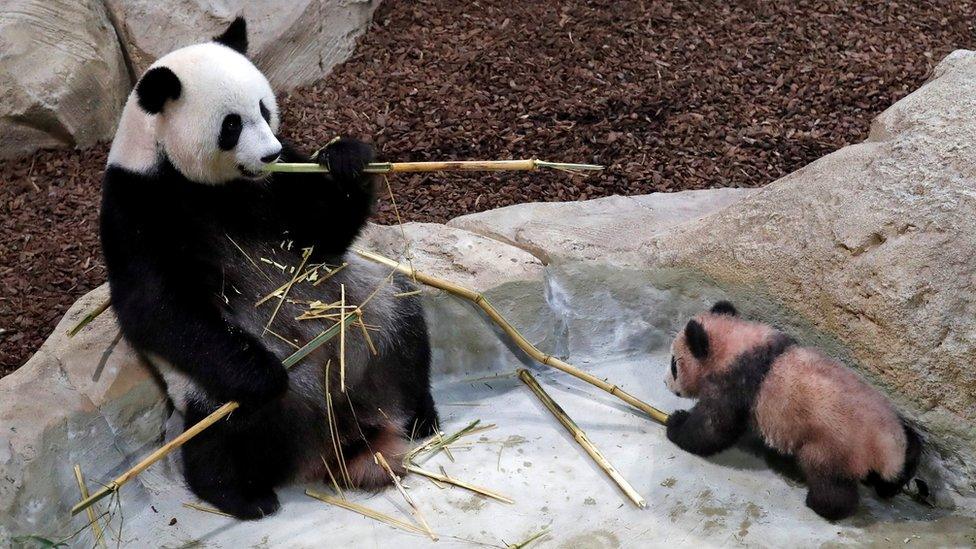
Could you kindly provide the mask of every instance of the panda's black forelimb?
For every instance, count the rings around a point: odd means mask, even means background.
[[[733,446],[746,430],[747,423],[735,409],[728,409],[729,404],[720,398],[710,399],[703,398],[689,411],[679,410],[669,416],[666,426],[667,438],[684,450],[694,454],[707,457]]]
[[[274,207],[285,230],[303,247],[313,247],[316,258],[342,255],[358,235],[371,213],[376,198],[375,176],[363,172],[366,165],[374,160],[375,155],[372,147],[365,143],[350,139],[341,139],[329,145],[319,153],[316,161],[329,168],[330,173],[275,173],[271,178],[270,188],[274,199]],[[309,156],[301,153],[288,143],[283,143],[282,162],[313,162]]]

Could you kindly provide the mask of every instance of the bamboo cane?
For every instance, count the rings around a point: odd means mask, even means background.
[[[589,164],[551,162],[535,159],[516,160],[470,161],[443,161],[421,162],[383,163],[369,163],[363,171],[374,174],[455,171],[479,172],[496,171],[534,171],[541,168],[547,168],[572,172],[593,171],[603,170],[604,166]],[[328,173],[328,168],[316,163],[290,163],[278,162],[270,165],[264,169],[269,172],[290,173]]]
[[[524,369],[519,369],[518,374],[521,380],[526,384],[545,406],[573,436],[576,441],[590,456],[598,466],[606,472],[625,494],[629,498],[640,508],[646,507],[646,501],[614,467],[602,454],[599,450],[588,438],[585,433],[548,394],[528,371]]]
[[[228,415],[239,407],[239,403],[235,401],[226,403],[202,420],[183,432],[178,436],[149,455],[141,461],[90,496],[85,498],[74,506],[71,511],[72,515],[79,513],[110,494],[120,489],[123,485],[174,450],[180,447],[204,430]],[[342,323],[338,323],[321,334],[300,350],[283,361],[283,365],[288,369],[310,352],[307,348],[314,342],[321,345],[339,333]],[[349,314],[343,322],[350,323],[359,315]]]
[[[367,259],[396,269],[422,283],[445,291],[468,300],[476,304],[524,351],[537,361],[545,365],[553,367],[601,389],[613,395],[645,413],[652,419],[662,424],[666,423],[668,415],[660,410],[638,399],[617,386],[594,376],[550,355],[543,353],[526,339],[509,323],[498,312],[482,294],[448,281],[424,274],[381,255],[368,251],[357,249],[357,253]]]
[[[93,507],[88,507],[87,513],[95,542],[96,546],[103,548],[107,548],[103,535],[103,531],[97,518]],[[74,473],[79,489],[82,498],[86,498],[90,495],[79,464],[74,464]]]

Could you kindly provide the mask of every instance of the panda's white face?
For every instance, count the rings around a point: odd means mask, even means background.
[[[178,49],[161,58],[150,67],[128,101],[108,161],[140,171],[154,169],[162,154],[189,180],[200,183],[219,184],[243,177],[255,179],[264,175],[263,168],[278,159],[282,145],[275,136],[279,122],[278,106],[268,80],[245,56],[226,46],[216,43],[205,43]],[[154,150],[149,153],[150,141]]]

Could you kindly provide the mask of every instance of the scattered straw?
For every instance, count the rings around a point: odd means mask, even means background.
[[[69,338],[75,335],[107,309],[111,303],[109,298],[107,298],[95,308],[87,314],[74,326],[69,330],[67,334]]]
[[[411,533],[426,535],[424,531],[418,527],[395,518],[362,505],[310,490],[306,489],[305,494],[310,497],[341,508],[358,513],[364,516]]]
[[[293,286],[299,279],[299,275],[295,275],[289,282],[284,285],[278,302],[273,312],[264,329],[264,334],[268,331],[282,305],[284,303],[288,293]],[[305,248],[303,251],[301,263],[297,269],[298,272],[302,271],[308,259],[312,252],[313,248]]]
[[[330,269],[327,267],[323,266],[328,272],[325,276],[319,277],[313,282],[313,286],[317,286],[326,280],[327,280],[346,267],[347,267],[348,263],[344,263],[334,269]]]
[[[438,538],[429,525],[419,507],[406,491],[402,484],[402,479],[392,469],[380,451],[374,454],[374,460],[390,477],[394,485],[411,509],[414,516],[417,521],[427,534],[433,541],[437,541]]]
[[[187,508],[199,511],[217,515],[237,519],[233,515],[223,512],[218,509],[205,506],[190,502],[184,502],[182,505]]]
[[[440,482],[453,485],[490,498],[509,504],[513,504],[514,500],[495,491],[454,478],[449,476],[445,473],[436,473],[419,467],[409,463],[405,463],[404,468],[408,471],[431,479]]]
[[[531,536],[520,542],[506,545],[506,549],[522,549],[526,547],[537,540],[547,535],[551,532],[545,527],[544,529]]]

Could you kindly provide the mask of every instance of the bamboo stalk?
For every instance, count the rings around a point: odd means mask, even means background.
[[[392,469],[380,451],[374,454],[374,460],[390,477],[394,483],[394,485],[411,509],[413,514],[417,521],[433,541],[438,541],[438,537],[431,528],[419,507],[406,491],[402,484],[402,479]]]
[[[195,436],[232,412],[239,407],[239,403],[234,400],[223,405],[205,418],[182,433],[178,436],[149,455],[137,464],[88,497],[84,498],[72,508],[72,515],[79,513],[110,494],[120,489],[123,485],[174,450],[180,447]],[[324,332],[283,361],[284,368],[289,368],[306,356],[310,352],[339,333],[339,328],[341,324],[337,324]],[[350,322],[357,318],[357,314],[350,314],[345,321]],[[314,347],[310,348],[314,342]]]
[[[356,249],[357,254],[367,259],[390,267],[426,285],[434,287],[470,301],[479,306],[515,343],[519,347],[538,362],[562,371],[599,388],[613,395],[648,415],[652,419],[662,424],[666,423],[668,415],[662,411],[640,400],[617,386],[586,372],[550,355],[543,353],[518,332],[490,303],[482,294],[451,282],[422,273],[393,260],[372,252]]]
[[[103,531],[99,522],[96,517],[95,511],[94,507],[88,507],[87,514],[96,545],[103,548],[107,547],[103,535]],[[79,464],[74,464],[74,471],[75,477],[78,484],[82,499],[89,497],[89,492]]]
[[[149,455],[133,467],[123,473],[108,484],[90,496],[84,499],[72,508],[72,515],[75,515],[118,489],[123,485],[174,450],[180,447],[195,436],[221,419],[228,415],[239,407],[239,402],[232,401],[223,405],[205,418],[182,433],[178,436]]]
[[[81,319],[69,330],[67,334],[69,338],[74,336],[82,329],[107,309],[111,303],[110,298],[107,298],[94,309],[87,314]]]
[[[360,514],[364,516],[412,533],[424,535],[424,531],[418,527],[374,510],[368,507],[348,501],[310,490],[306,489],[305,494],[310,497]]]
[[[617,484],[624,493],[640,508],[646,507],[646,501],[612,465],[602,454],[599,450],[588,438],[585,433],[548,394],[528,371],[524,369],[518,369],[519,377],[532,391],[546,407],[574,437],[599,467],[605,471]]]
[[[519,160],[459,161],[408,162],[396,163],[369,163],[363,171],[374,174],[455,171],[482,172],[489,171],[534,171],[540,168],[548,168],[574,172],[603,170],[604,166],[589,164],[565,163],[551,162],[534,159],[523,159]],[[290,173],[328,173],[328,168],[316,163],[290,163],[278,162],[268,166],[264,169],[269,172]]]

